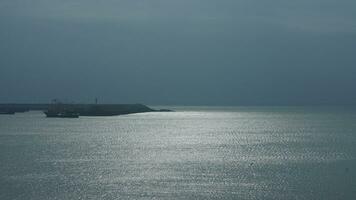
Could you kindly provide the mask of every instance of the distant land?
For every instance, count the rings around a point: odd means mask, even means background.
[[[138,113],[151,112],[167,112],[172,111],[167,109],[162,109],[158,110],[150,108],[148,106],[141,104],[60,104],[63,108],[72,110],[77,113],[81,116],[110,116],[130,114]],[[11,104],[0,104],[0,114],[13,114],[19,112],[25,112],[33,110],[44,111],[48,110],[54,104],[18,104],[15,103]]]

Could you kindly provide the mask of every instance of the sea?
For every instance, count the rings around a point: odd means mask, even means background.
[[[356,108],[350,106],[320,107],[215,107],[163,106],[159,108],[171,108],[176,112],[156,112],[106,117],[81,117],[77,119],[46,118],[44,114],[38,111],[34,111],[12,115],[0,115],[0,200],[50,200],[95,199],[227,199],[257,200],[261,199],[306,200],[356,200]]]

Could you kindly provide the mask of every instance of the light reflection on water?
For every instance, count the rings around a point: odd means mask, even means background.
[[[178,112],[164,113],[147,113],[113,117],[82,117],[78,119],[50,119],[37,112],[24,113],[13,116],[0,116],[0,199],[174,199],[352,199],[356,197],[356,167],[356,110],[342,108],[268,107],[212,108],[192,107],[177,107]]]

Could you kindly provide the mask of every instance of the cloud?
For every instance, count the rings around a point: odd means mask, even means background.
[[[0,54],[0,90],[9,95],[0,98],[24,99],[41,98],[46,101],[56,94],[69,97],[75,94],[78,101],[91,95],[99,94],[114,102],[118,99],[137,102],[148,100],[152,103],[178,102],[210,102],[235,104],[253,102],[262,104],[268,102],[296,103],[307,102],[317,103],[321,99],[326,99],[330,102],[351,102],[355,95],[350,89],[356,84],[352,74],[355,74],[355,11],[355,3],[347,0],[334,1],[330,0],[272,1],[252,0],[115,0],[98,1],[90,0],[1,0],[0,5]],[[154,94],[147,97],[147,90]],[[64,76],[66,84],[60,83]],[[201,98],[197,95],[197,91],[201,91]],[[71,92],[66,88],[71,86]]]

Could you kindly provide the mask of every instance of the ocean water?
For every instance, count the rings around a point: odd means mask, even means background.
[[[31,112],[12,115],[0,115],[0,199],[34,199],[38,200],[51,199],[236,199],[298,199],[315,200],[356,199],[356,109],[352,107],[175,107],[177,112],[163,113],[148,113],[109,117],[81,117],[77,119],[55,119],[47,118],[40,112]]]

